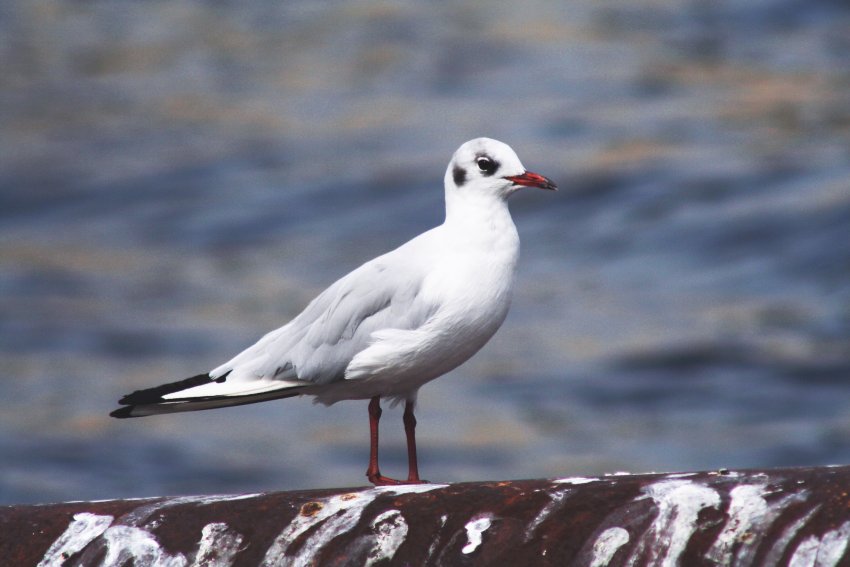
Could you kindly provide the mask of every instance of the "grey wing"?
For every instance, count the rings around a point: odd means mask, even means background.
[[[214,377],[230,372],[227,379],[230,384],[260,382],[272,387],[274,382],[291,382],[293,386],[309,384],[324,384],[343,379],[346,367],[356,354],[369,346],[373,332],[385,329],[408,330],[418,328],[428,320],[435,310],[422,297],[423,272],[408,263],[387,262],[387,255],[367,263],[336,282],[310,303],[301,314],[286,325],[270,333],[228,362],[209,373]]]

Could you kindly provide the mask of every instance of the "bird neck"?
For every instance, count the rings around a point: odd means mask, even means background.
[[[507,237],[511,239],[516,238],[516,230],[506,200],[490,195],[470,193],[446,192],[446,217],[444,225],[452,231],[466,235],[469,239],[486,242]]]

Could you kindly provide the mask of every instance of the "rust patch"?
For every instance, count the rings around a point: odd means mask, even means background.
[[[313,501],[312,502],[308,502],[303,505],[300,510],[300,516],[310,517],[314,516],[321,511],[324,506],[322,503]]]
[[[345,501],[349,501],[358,498],[358,494],[356,493],[348,493],[341,496],[341,499]]]

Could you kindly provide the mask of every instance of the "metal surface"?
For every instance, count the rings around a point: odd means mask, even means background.
[[[301,565],[560,565],[604,566],[679,565],[842,565],[850,563],[850,466],[755,471],[636,475],[445,485],[433,484],[346,490],[342,489],[233,496],[179,497],[0,508],[0,557],[3,565],[156,565],[160,566]]]

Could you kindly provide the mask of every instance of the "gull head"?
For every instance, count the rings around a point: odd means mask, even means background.
[[[526,170],[512,148],[505,143],[484,137],[471,140],[463,144],[454,154],[446,172],[445,181],[447,193],[497,197],[503,200],[522,187],[534,187],[550,190],[557,188],[554,182],[543,176]]]

